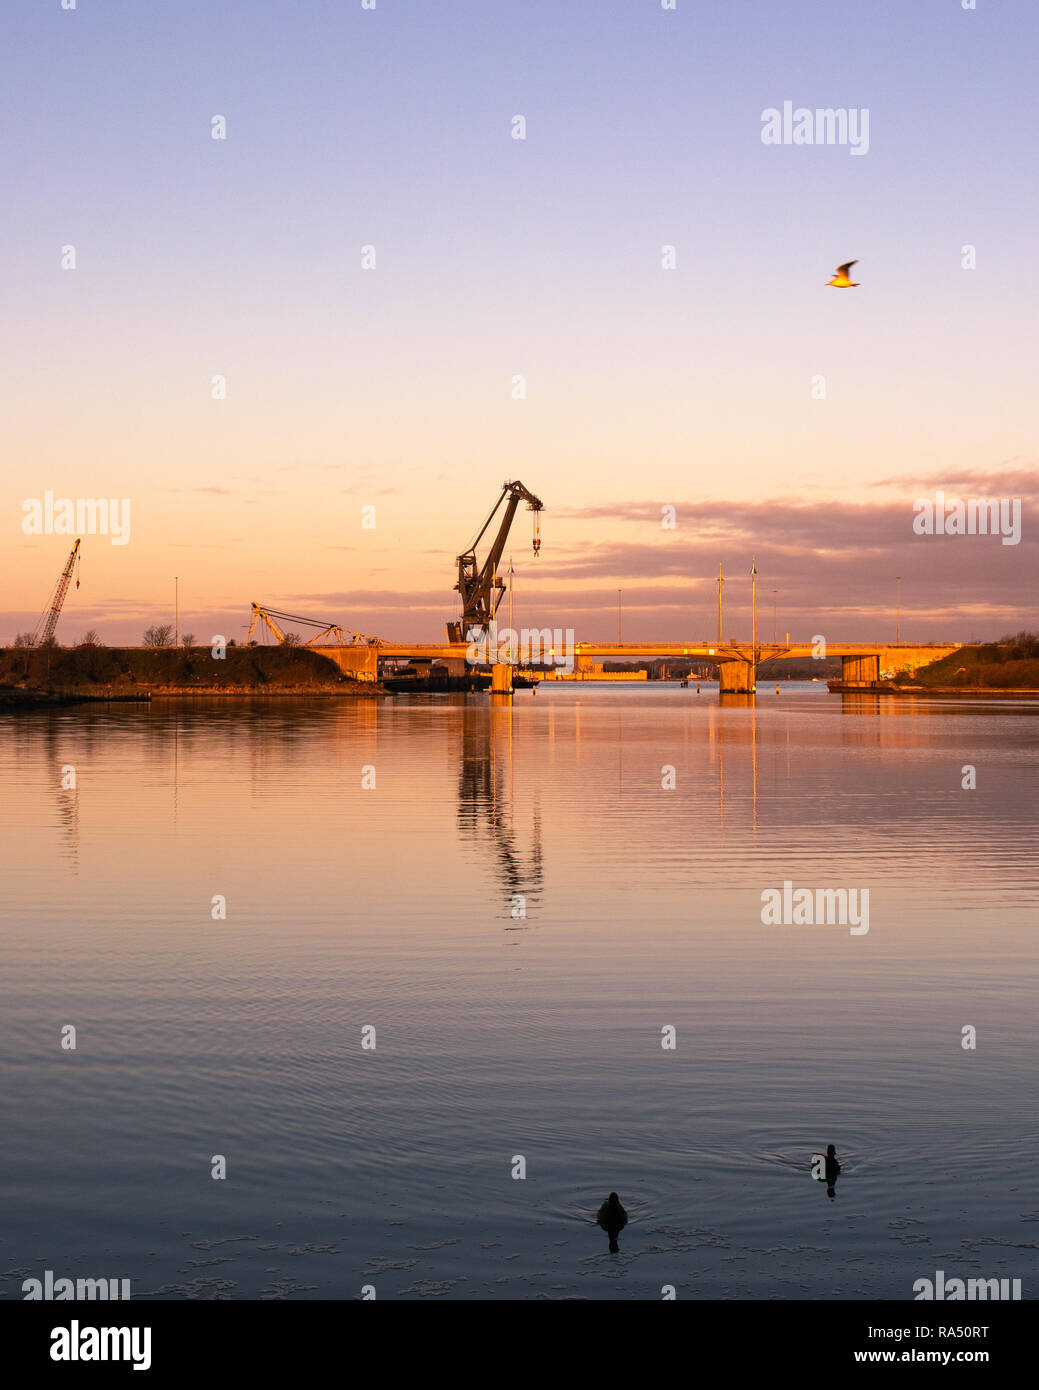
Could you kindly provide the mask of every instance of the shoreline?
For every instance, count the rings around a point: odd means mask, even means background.
[[[147,686],[98,688],[0,686],[0,712],[45,709],[87,704],[138,703],[145,704],[164,699],[176,700],[198,698],[299,698],[311,696],[346,698],[350,699],[382,696],[390,693],[378,682],[345,682],[338,685],[264,687],[260,686],[228,685],[198,687],[192,686]]]
[[[319,696],[329,696],[355,698],[388,693],[380,682],[345,682],[341,685],[300,686],[283,686],[271,688],[261,686],[229,685],[206,687],[180,686],[158,686],[149,688],[151,700],[170,698],[174,699],[198,697],[246,697],[259,696],[265,698]]]
[[[995,696],[1039,698],[1039,689],[1011,687],[918,686],[894,686],[891,693],[906,695],[930,694],[991,697]]]
[[[913,695],[953,695],[963,697],[1008,697],[1039,698],[1039,689],[1026,687],[947,686],[899,685],[892,681],[886,681],[871,685],[865,684],[846,683],[839,680],[831,680],[826,682],[830,693],[908,696]]]

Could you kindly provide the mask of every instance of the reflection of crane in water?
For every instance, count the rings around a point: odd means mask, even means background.
[[[60,827],[64,836],[63,854],[74,871],[78,873],[80,840],[79,794],[75,787],[75,766],[73,749],[68,746],[69,727],[65,713],[60,710],[47,711],[47,718],[43,728],[46,765],[56,770],[57,809]],[[72,773],[71,781],[66,782],[66,766]]]
[[[460,760],[458,820],[461,839],[478,844],[489,836],[498,861],[502,895],[507,908],[512,909],[514,895],[525,897],[528,910],[539,897],[543,884],[543,863],[540,810],[536,800],[532,812],[531,849],[526,855],[518,848],[512,793],[512,709],[489,709],[484,705],[466,701],[462,711],[462,755]]]

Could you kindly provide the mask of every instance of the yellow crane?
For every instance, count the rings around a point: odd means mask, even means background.
[[[253,602],[251,619],[246,640],[251,642],[258,623],[263,623],[280,645],[297,645],[282,628],[281,623],[291,622],[320,630],[306,642],[298,644],[307,648],[323,646],[380,646],[381,642],[377,637],[360,633],[336,624],[271,609]]]

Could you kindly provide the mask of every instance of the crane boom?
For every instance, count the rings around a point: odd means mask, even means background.
[[[455,588],[462,598],[462,616],[460,621],[447,624],[448,641],[467,640],[467,633],[474,628],[485,632],[500,603],[505,587],[498,576],[497,571],[515,514],[521,501],[526,500],[529,510],[537,514],[543,510],[543,503],[519,481],[505,481],[498,499],[469,549],[457,557],[458,579]],[[478,566],[476,548],[504,502],[505,508],[498,531],[482,566]],[[535,514],[534,555],[540,552],[540,540],[537,529],[538,519]]]
[[[53,593],[49,607],[43,613],[33,634],[31,645],[34,647],[47,645],[53,637],[67,592],[80,545],[80,539],[77,538]]]
[[[277,620],[288,621],[320,630],[302,646],[308,647],[335,646],[381,646],[380,639],[337,625],[299,615],[294,615],[262,606],[253,602],[251,619],[246,640],[251,643],[258,621],[262,621],[280,645],[296,645],[295,641],[291,642]]]
[[[286,636],[271,616],[269,611],[252,602],[252,615],[246,640],[248,644],[252,640],[254,631],[258,620],[261,620],[280,644],[286,644]]]

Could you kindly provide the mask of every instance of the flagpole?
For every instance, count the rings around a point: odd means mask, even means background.
[[[753,658],[756,664],[757,658],[756,615],[756,559],[752,557],[752,568],[751,572],[752,582],[752,650]]]

